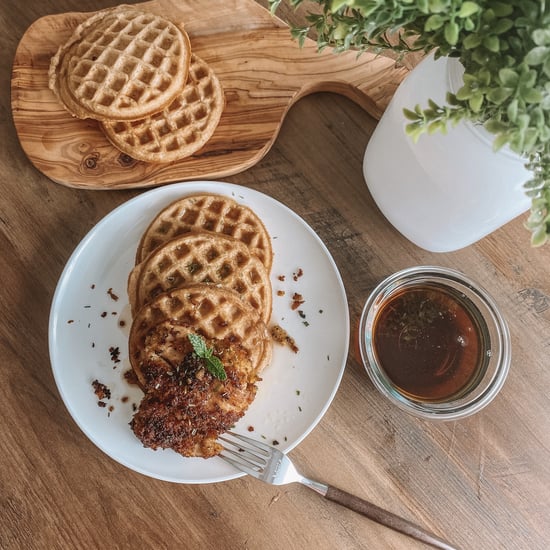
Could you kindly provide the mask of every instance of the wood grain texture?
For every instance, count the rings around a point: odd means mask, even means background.
[[[430,263],[460,269],[490,290],[509,323],[514,351],[509,379],[493,403],[473,417],[461,421],[436,423],[415,419],[388,403],[372,386],[355,354],[351,351],[340,387],[323,420],[290,455],[304,475],[331,483],[425,527],[465,550],[547,550],[550,539],[550,361],[550,248],[532,249],[521,217],[471,247],[453,253],[435,254],[419,249],[400,236],[382,217],[368,192],[361,170],[364,151],[377,120],[342,95],[323,93],[306,96],[291,107],[271,148],[253,167],[223,179],[261,191],[286,204],[309,223],[326,244],[342,274],[354,327],[369,293],[381,279],[401,268]],[[271,487],[249,477],[218,484],[194,486],[161,482],[128,470],[99,450],[76,426],[58,393],[48,357],[48,316],[57,281],[71,253],[88,231],[113,209],[142,192],[138,189],[108,189],[101,191],[55,184],[29,162],[11,117],[11,66],[22,38],[32,23],[52,14],[96,10],[116,4],[114,0],[5,0],[0,3],[0,21],[6,32],[0,33],[0,261],[2,281],[0,288],[0,416],[2,443],[0,458],[0,546],[1,550],[96,549],[304,550],[426,550],[423,545],[322,498],[301,486]]]
[[[245,170],[260,160],[270,148],[290,107],[304,95],[321,91],[331,91],[351,98],[373,116],[379,117],[407,71],[388,58],[366,54],[358,58],[353,51],[336,56],[329,49],[318,54],[316,43],[309,38],[302,49],[291,39],[288,27],[252,0],[209,0],[207,12],[201,0],[155,0],[137,5],[143,9],[153,11],[184,25],[190,37],[193,51],[213,67],[225,91],[226,106],[214,135],[202,149],[187,159],[167,164],[155,164],[136,161],[121,153],[108,142],[95,121],[75,119],[64,109],[47,86],[49,61],[59,46],[67,40],[74,29],[89,13],[66,13],[43,17],[34,22],[22,37],[15,56],[12,80],[12,108],[14,121],[21,144],[33,164],[50,179],[62,184],[93,189],[143,187],[190,179],[222,177]]]

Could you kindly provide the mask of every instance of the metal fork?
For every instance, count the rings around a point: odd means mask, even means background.
[[[227,432],[217,438],[224,448],[220,457],[241,471],[272,485],[281,485],[296,482],[303,484],[326,498],[359,513],[376,522],[431,546],[447,550],[457,550],[455,546],[413,523],[358,497],[330,485],[309,479],[300,474],[286,455],[274,447],[246,436],[231,432]]]

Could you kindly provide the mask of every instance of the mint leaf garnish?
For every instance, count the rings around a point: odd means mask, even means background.
[[[223,364],[219,358],[213,355],[205,359],[207,370],[215,377],[221,380],[225,380],[227,377]]]
[[[198,357],[204,359],[205,365],[208,371],[215,377],[221,380],[225,380],[227,377],[223,364],[219,358],[213,355],[213,348],[208,348],[204,339],[199,334],[189,333],[188,338],[192,345],[195,353]]]

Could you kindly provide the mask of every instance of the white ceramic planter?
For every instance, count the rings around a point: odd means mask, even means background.
[[[477,241],[530,208],[530,199],[524,194],[523,185],[530,177],[522,158],[505,149],[495,153],[492,148],[492,136],[480,126],[462,122],[446,134],[421,135],[416,144],[406,135],[404,129],[407,122],[403,114],[403,108],[413,109],[418,104],[426,108],[429,98],[444,105],[447,90],[456,91],[462,84],[462,66],[455,59],[441,58],[436,61],[431,56],[424,60],[410,73],[397,90],[368,144],[364,159],[364,175],[368,188],[381,211],[397,230],[418,246],[433,252],[447,252],[462,248]]]

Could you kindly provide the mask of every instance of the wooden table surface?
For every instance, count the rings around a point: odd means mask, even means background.
[[[343,378],[332,404],[318,425],[290,454],[304,473],[351,491],[444,536],[463,549],[544,549],[550,542],[550,370],[548,357],[550,320],[550,247],[532,250],[521,218],[465,250],[439,255],[419,249],[397,233],[379,213],[365,185],[361,170],[363,151],[377,122],[350,100],[333,94],[315,94],[302,99],[293,106],[273,147],[258,164],[225,180],[247,186],[285,202],[310,224],[326,244],[340,269],[347,293],[353,328],[370,291],[383,277],[399,269],[420,264],[434,264],[461,269],[492,291],[510,325],[513,348],[512,368],[503,390],[485,410],[462,421],[433,423],[413,418],[394,407],[377,393],[351,348]],[[10,97],[11,66],[17,45],[28,26],[41,16],[75,10],[90,11],[116,4],[111,0],[4,0],[0,6],[1,34],[0,248],[2,269],[0,339],[0,413],[3,443],[0,455],[0,548],[158,548],[275,549],[284,548],[351,549],[420,548],[424,546],[321,498],[300,485],[272,487],[248,477],[217,484],[184,485],[155,480],[125,468],[102,452],[80,431],[63,404],[54,381],[48,355],[48,318],[55,285],[72,251],[91,228],[118,205],[139,194],[140,190],[97,191],[76,189],[53,183],[32,166],[20,147],[11,116]]]

